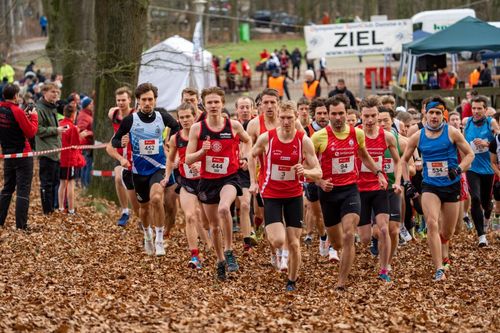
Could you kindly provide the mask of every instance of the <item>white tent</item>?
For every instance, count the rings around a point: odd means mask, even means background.
[[[172,110],[179,106],[181,99],[181,93],[184,88],[191,87],[199,90],[216,85],[215,74],[212,65],[212,56],[210,52],[203,50],[203,58],[200,51],[196,51],[193,43],[185,39],[178,36],[173,36],[156,45],[142,54],[141,64],[139,74],[138,83],[150,82],[158,87],[158,93],[157,106],[162,107],[168,110]]]

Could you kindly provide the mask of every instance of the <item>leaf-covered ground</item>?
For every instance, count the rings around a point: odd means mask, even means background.
[[[272,269],[269,263],[269,251],[264,241],[251,256],[243,256],[241,237],[236,235],[236,252],[239,256],[240,272],[232,274],[226,282],[217,282],[214,277],[214,255],[202,250],[204,268],[200,272],[187,268],[189,256],[184,236],[179,227],[167,241],[167,256],[159,258],[143,254],[142,235],[134,221],[125,229],[115,226],[119,211],[114,206],[79,196],[78,216],[71,217],[58,213],[48,218],[41,215],[38,189],[34,187],[29,221],[32,231],[28,233],[15,231],[12,213],[7,220],[6,227],[0,229],[0,331],[44,331],[63,332],[86,331],[104,332],[115,331],[234,332],[269,331],[304,332],[333,331],[379,332],[455,332],[459,331],[494,332],[500,330],[500,276],[499,241],[490,233],[490,247],[478,250],[474,234],[465,232],[453,242],[454,261],[446,282],[434,283],[431,279],[433,270],[425,241],[415,241],[399,249],[393,268],[393,283],[381,283],[376,278],[376,261],[365,249],[357,248],[357,256],[347,292],[334,291],[339,266],[319,257],[316,242],[311,247],[302,249],[303,261],[297,292],[289,293],[284,292],[286,277]]]

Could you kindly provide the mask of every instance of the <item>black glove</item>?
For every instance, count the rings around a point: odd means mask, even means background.
[[[404,189],[405,187],[406,194],[410,199],[414,199],[418,197],[419,195],[418,191],[410,181],[405,181],[404,184]]]
[[[455,167],[457,168],[449,168],[448,172],[448,176],[450,180],[454,180],[461,175],[462,171],[461,167],[459,166]]]

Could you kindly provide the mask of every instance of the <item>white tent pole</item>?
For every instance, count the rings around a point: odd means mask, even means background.
[[[405,65],[407,61],[407,55],[406,51],[403,51],[400,59],[400,63],[398,77],[398,86],[399,84],[400,83],[403,76]]]
[[[413,60],[412,63],[411,72],[410,77],[411,79],[409,87],[411,88],[412,83],[413,81],[413,77],[415,74],[416,65],[418,56],[414,55],[412,55]]]
[[[407,77],[406,88],[409,92],[410,89],[412,77],[411,78],[412,67],[414,59],[414,58],[411,53],[411,50],[408,55],[409,58],[408,63],[408,70]]]

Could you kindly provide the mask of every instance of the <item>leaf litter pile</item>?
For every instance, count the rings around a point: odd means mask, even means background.
[[[458,331],[481,332],[498,332],[500,328],[500,261],[499,257],[500,241],[489,233],[490,247],[477,249],[475,233],[465,231],[453,240],[453,263],[447,281],[432,283],[433,268],[425,240],[417,240],[399,248],[393,264],[392,283],[377,281],[377,263],[365,247],[357,246],[355,261],[347,291],[339,292],[334,289],[338,274],[338,265],[319,256],[317,238],[311,247],[302,247],[303,263],[295,293],[284,292],[286,276],[271,269],[269,248],[264,240],[250,256],[243,256],[241,234],[235,234],[235,249],[240,265],[240,272],[231,274],[226,282],[215,281],[215,261],[213,252],[202,249],[203,270],[193,270],[187,267],[189,253],[182,229],[182,217],[178,216],[176,229],[166,241],[166,257],[147,257],[143,251],[143,239],[136,220],[130,222],[125,229],[115,225],[120,213],[114,204],[79,195],[77,216],[58,213],[46,218],[42,216],[36,175],[33,186],[29,223],[31,231],[27,233],[16,231],[12,205],[5,227],[0,229],[0,331],[51,331],[59,333],[81,331],[114,331],[235,332],[258,331],[312,332],[323,331],[388,332],[453,332]]]

